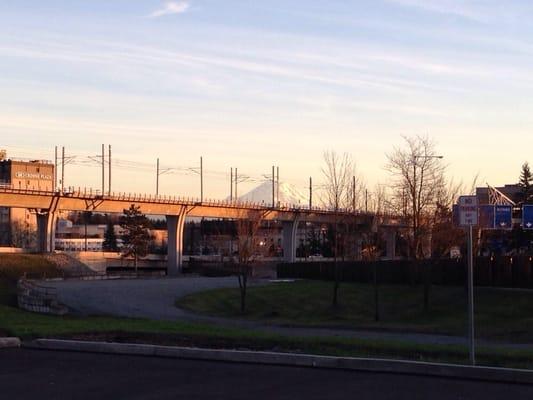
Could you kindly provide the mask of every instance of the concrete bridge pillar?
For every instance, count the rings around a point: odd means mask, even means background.
[[[392,260],[396,259],[396,231],[392,230],[388,230],[385,235],[386,247],[386,258]]]
[[[167,276],[175,276],[182,272],[183,262],[183,241],[186,212],[182,212],[178,215],[166,215],[168,236],[167,255]]]
[[[296,240],[296,236],[299,220],[298,218],[293,221],[282,221],[282,236],[283,254],[283,258],[284,262],[295,262],[296,258],[296,247],[297,245]]]
[[[36,213],[37,227],[37,241],[38,251],[43,253],[52,252],[55,250],[55,229],[56,221],[57,217],[55,212],[43,211]]]

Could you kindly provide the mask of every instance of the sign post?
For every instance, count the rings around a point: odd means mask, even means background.
[[[468,331],[469,351],[470,361],[471,365],[475,365],[475,343],[474,320],[474,302],[473,279],[473,226],[478,225],[478,204],[476,196],[461,196],[458,201],[459,209],[459,217],[460,225],[466,228],[468,233],[467,243],[468,255],[467,259],[468,263]]]

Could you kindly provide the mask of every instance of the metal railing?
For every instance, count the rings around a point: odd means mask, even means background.
[[[32,188],[15,188],[11,185],[8,187],[0,185],[0,192],[7,193],[32,195],[43,196],[57,196],[81,199],[86,200],[101,200],[120,201],[136,203],[139,202],[161,204],[212,207],[217,207],[263,211],[277,211],[326,214],[331,215],[336,213],[345,216],[378,216],[383,218],[398,219],[402,219],[398,215],[380,214],[347,208],[341,208],[337,210],[325,207],[313,207],[291,204],[279,204],[276,206],[268,206],[263,203],[233,200],[205,199],[202,202],[199,198],[180,196],[159,195],[125,192],[113,192],[110,194],[101,194],[101,191],[90,188],[75,188],[71,187],[60,190],[51,191]]]

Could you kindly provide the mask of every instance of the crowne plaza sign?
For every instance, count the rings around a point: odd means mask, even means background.
[[[53,180],[53,176],[49,174],[35,173],[19,171],[20,172],[16,172],[15,177],[17,178],[28,179],[49,180]]]

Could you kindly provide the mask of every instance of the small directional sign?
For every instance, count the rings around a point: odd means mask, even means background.
[[[478,209],[479,211],[479,227],[482,229],[495,229],[495,205],[480,205]]]
[[[533,205],[523,205],[522,214],[522,225],[523,229],[533,229]]]
[[[508,205],[495,205],[495,229],[512,229],[512,206]]]

